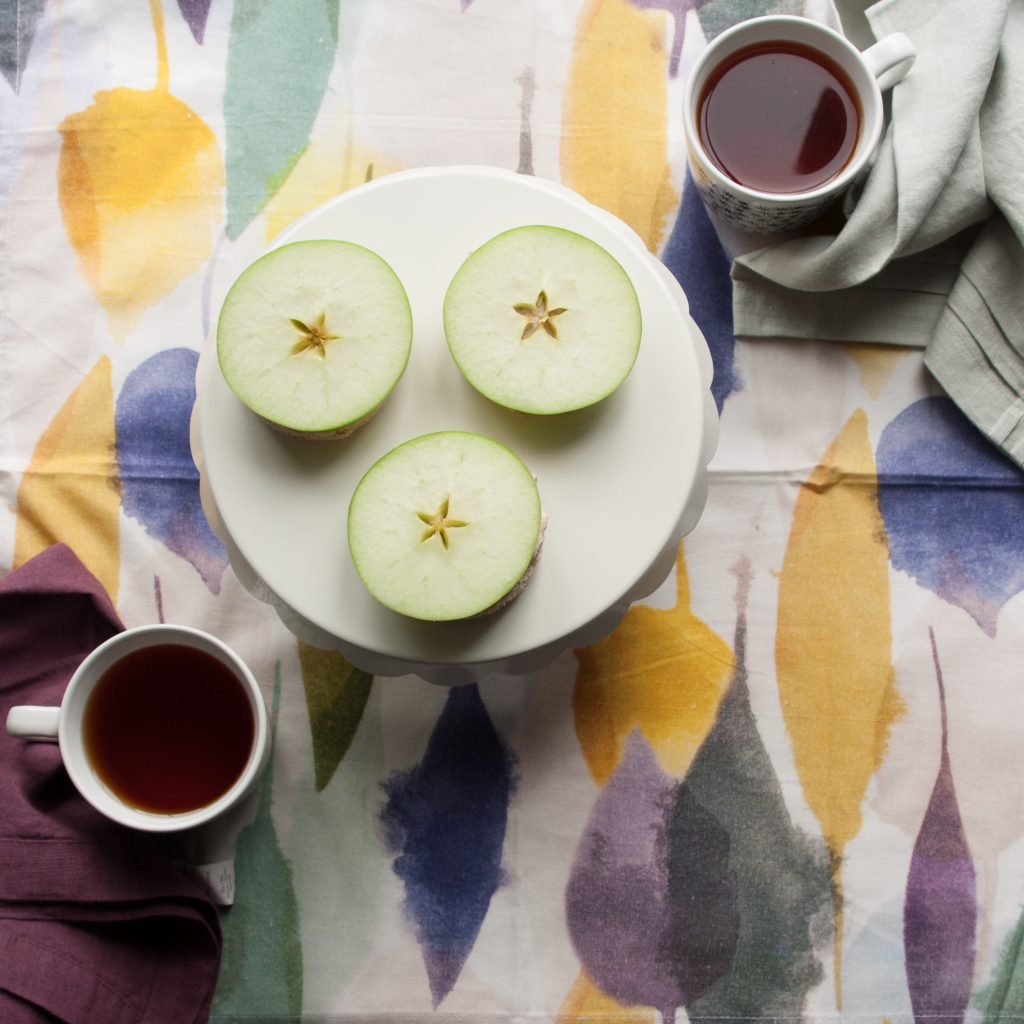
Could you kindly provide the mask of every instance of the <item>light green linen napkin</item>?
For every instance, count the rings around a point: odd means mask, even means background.
[[[864,13],[877,39],[897,30],[910,36],[919,54],[910,75],[893,89],[891,115],[877,158],[843,227],[837,235],[797,238],[737,258],[733,264],[735,329],[737,336],[885,342],[925,347],[925,362],[940,384],[985,434],[1020,465],[1024,461],[1024,0],[937,0],[881,0]]]

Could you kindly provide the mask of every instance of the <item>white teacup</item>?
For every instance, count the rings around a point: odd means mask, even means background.
[[[713,213],[740,230],[759,233],[782,232],[798,228],[814,220],[865,171],[877,149],[881,136],[884,118],[882,91],[891,88],[908,73],[916,55],[912,42],[900,32],[889,35],[861,53],[840,33],[809,19],[790,16],[765,16],[744,21],[719,34],[700,55],[687,81],[684,103],[684,127],[690,170],[703,201]],[[793,44],[821,53],[841,70],[859,113],[859,130],[849,158],[830,179],[805,191],[765,191],[742,184],[726,173],[710,155],[699,128],[701,103],[706,85],[722,67],[748,48],[774,43]]]
[[[10,709],[6,724],[9,735],[28,740],[58,742],[67,773],[82,796],[106,817],[129,827],[155,833],[179,833],[230,818],[254,791],[270,752],[268,714],[259,686],[248,668],[237,655],[220,640],[197,629],[176,625],[154,625],[129,629],[114,636],[91,652],[74,672],[59,707],[17,706]],[[98,685],[115,666],[129,664],[125,659],[156,648],[173,659],[172,647],[202,652],[227,669],[243,696],[236,697],[230,706],[251,714],[252,739],[247,752],[238,755],[239,772],[232,782],[209,802],[165,813],[144,809],[124,799],[108,785],[89,752],[84,726],[88,704]],[[201,705],[187,707],[187,715],[201,716],[208,710]],[[244,735],[248,736],[248,718]]]

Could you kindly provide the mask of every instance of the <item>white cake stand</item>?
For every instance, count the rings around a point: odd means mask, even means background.
[[[492,168],[451,166],[397,173],[348,191],[301,218],[274,243],[320,238],[346,239],[371,248],[389,262],[406,286],[415,319],[412,354],[404,376],[380,412],[351,437],[335,442],[306,442],[274,431],[243,407],[223,381],[210,338],[197,369],[197,399],[192,418],[192,450],[200,474],[203,511],[228,550],[232,568],[251,593],[272,605],[294,634],[314,645],[340,651],[355,665],[379,676],[415,675],[447,685],[535,671],[568,649],[592,644],[613,630],[631,604],[653,592],[669,574],[681,539],[697,524],[706,500],[708,462],[716,449],[719,422],[710,390],[713,363],[678,283],[625,224],[561,185]],[[450,429],[477,431],[514,449],[536,474],[548,522],[540,563],[524,592],[502,611],[483,620],[429,624],[405,618],[379,605],[362,586],[347,551],[346,520],[349,497],[365,470],[387,450],[419,434]],[[617,392],[591,409],[552,418],[511,413],[490,403],[466,383],[448,354],[441,319],[443,295],[456,269],[471,251],[500,231],[523,224],[551,224],[585,234],[609,250],[629,273],[641,301],[644,339],[633,372]]]

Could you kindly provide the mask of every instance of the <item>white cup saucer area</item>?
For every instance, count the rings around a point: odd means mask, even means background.
[[[216,359],[214,328],[199,361],[191,435],[204,512],[229,552],[232,569],[252,594],[274,606],[283,621],[298,637],[318,647],[338,650],[356,666],[379,676],[415,675],[446,686],[474,682],[491,675],[519,676],[542,668],[566,650],[591,645],[612,631],[629,608],[663,583],[673,566],[679,543],[701,518],[707,496],[707,466],[717,446],[718,416],[710,390],[713,362],[680,286],[629,227],[562,185],[498,169],[456,166],[400,172],[349,190],[305,215],[275,240],[274,246],[306,239],[343,239],[371,248],[391,265],[407,290],[413,314],[413,347],[404,375],[378,413],[354,434],[337,441],[312,442],[273,430],[242,405],[225,383]],[[428,623],[404,617],[377,603],[360,581],[348,551],[346,521],[350,497],[366,470],[390,449],[424,433],[467,430],[493,438],[516,452],[537,477],[546,523],[542,553],[530,582],[515,600],[486,619]],[[499,232],[527,224],[554,225],[585,235],[608,250],[627,272],[637,292],[643,319],[642,342],[632,371],[616,392],[589,408],[553,416],[519,414],[496,405],[469,386],[448,352],[441,309],[449,282],[468,255]]]

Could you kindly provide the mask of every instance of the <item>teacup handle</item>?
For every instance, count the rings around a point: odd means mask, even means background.
[[[875,78],[881,91],[886,91],[902,80],[910,70],[916,58],[916,50],[913,44],[905,34],[897,32],[884,37],[861,54]]]
[[[6,728],[9,735],[28,740],[56,742],[58,738],[58,729],[61,709],[58,707],[25,705],[12,707],[9,711],[6,722]]]

